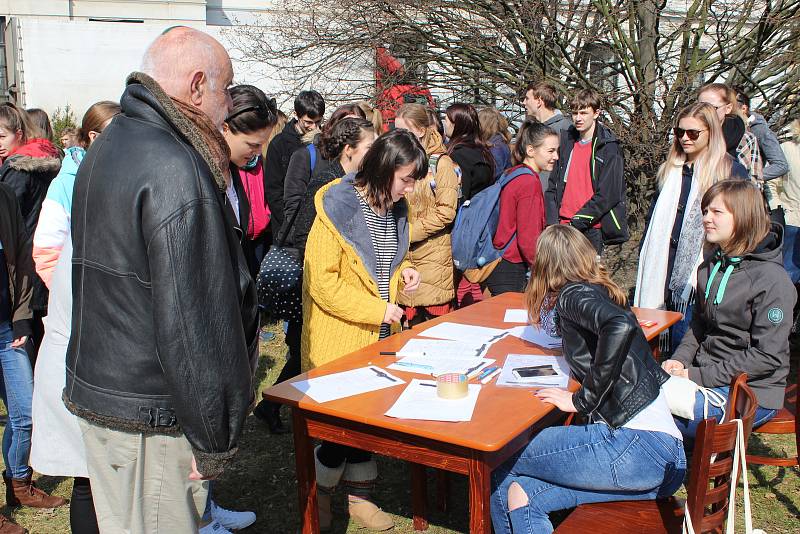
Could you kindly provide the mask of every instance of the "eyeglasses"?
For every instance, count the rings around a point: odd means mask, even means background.
[[[679,127],[674,127],[673,130],[676,139],[680,140],[686,135],[690,140],[695,141],[698,139],[701,133],[708,130],[687,129],[683,129]]]

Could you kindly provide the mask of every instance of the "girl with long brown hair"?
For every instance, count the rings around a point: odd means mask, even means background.
[[[452,158],[447,155],[442,138],[424,105],[411,103],[400,107],[396,113],[395,127],[408,130],[419,139],[426,152],[429,163],[427,176],[415,184],[414,191],[408,196],[411,226],[411,246],[408,257],[422,275],[422,282],[419,290],[409,295],[401,295],[398,302],[405,307],[406,318],[411,325],[451,312],[451,302],[454,297],[454,273],[452,259],[450,234],[457,209],[460,172]]]
[[[595,248],[581,232],[569,225],[552,225],[540,235],[530,283],[526,292],[528,311],[533,323],[538,324],[541,307],[554,309],[563,342],[563,352],[573,377],[582,384],[576,392],[554,388],[539,389],[535,394],[540,401],[554,405],[562,411],[586,416],[587,424],[546,428],[535,436],[525,448],[495,472],[491,511],[495,534],[553,532],[548,513],[586,503],[660,498],[670,496],[682,485],[686,464],[681,435],[673,420],[661,386],[669,376],[659,368],[635,316],[626,303],[625,294],[610,278],[606,270],[597,260]]]
[[[676,118],[673,140],[668,157],[657,173],[658,187],[648,218],[648,226],[641,246],[634,302],[635,306],[666,309],[683,313],[685,319],[671,329],[669,343],[665,343],[664,350],[676,347],[688,327],[696,283],[695,273],[702,260],[703,237],[702,216],[700,201],[703,195],[715,182],[732,177],[746,179],[747,173],[743,166],[726,153],[724,137],[714,107],[704,103],[697,103],[683,109]]]

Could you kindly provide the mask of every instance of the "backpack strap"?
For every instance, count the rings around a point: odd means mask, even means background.
[[[428,162],[429,168],[429,173],[435,176],[436,174],[438,162],[442,155],[443,154],[432,154],[429,158]]]
[[[317,155],[316,148],[313,142],[312,142],[305,146],[310,156],[310,168],[313,173],[316,163]]]

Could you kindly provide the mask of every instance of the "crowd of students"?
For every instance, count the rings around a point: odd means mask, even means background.
[[[800,271],[797,234],[800,223],[800,120],[783,146],[751,106],[747,94],[719,83],[706,85],[674,121],[670,149],[654,178],[657,188],[642,239],[633,305],[683,312],[664,345],[669,358],[658,367],[623,291],[609,276],[601,259],[605,246],[628,241],[624,153],[619,140],[601,120],[603,96],[588,89],[572,93],[562,114],[557,91],[546,82],[529,85],[523,101],[527,114],[512,140],[507,119],[495,108],[455,102],[440,113],[428,105],[408,103],[396,108],[391,130],[367,102],[341,105],[325,121],[326,101],[314,90],[298,94],[290,120],[262,90],[245,84],[218,91],[233,76],[227,55],[213,39],[183,27],[165,32],[145,54],[144,71],[131,76],[121,102],[99,101],[85,113],[80,128],[61,132],[59,151],[45,112],[0,104],[0,357],[3,399],[9,414],[3,440],[7,504],[47,508],[67,504],[35,486],[31,471],[75,478],[69,516],[73,533],[191,531],[222,533],[252,525],[254,513],[229,511],[214,503],[210,482],[234,453],[243,421],[252,406],[259,325],[255,284],[270,246],[293,247],[303,268],[300,315],[285,322],[287,358],[278,383],[393,334],[491,295],[523,291],[533,324],[555,315],[565,357],[581,387],[575,394],[553,388],[537,391],[538,399],[586,417],[586,424],[546,429],[493,475],[492,521],[496,532],[552,532],[547,513],[582,503],[671,496],[684,480],[686,455],[704,406],[699,392],[693,421],[671,416],[662,386],[670,375],[683,376],[727,398],[731,378],[744,371],[759,401],[756,426],[768,421],[782,405],[789,367],[789,341]],[[347,493],[349,516],[374,532],[392,528],[392,520],[372,499],[378,468],[370,453],[323,441],[315,450],[320,525],[332,524],[331,496],[340,487]],[[472,272],[454,268],[451,234],[459,213],[498,183],[498,217],[491,239],[499,260]],[[253,410],[273,434],[287,432],[278,405],[263,401]],[[176,56],[195,66],[183,80],[162,65]],[[0,534],[24,532],[0,515]],[[199,54],[187,34],[203,41],[215,54]]]

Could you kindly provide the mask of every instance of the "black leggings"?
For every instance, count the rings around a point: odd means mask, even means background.
[[[317,452],[317,457],[321,464],[330,468],[338,468],[346,461],[351,464],[362,463],[369,461],[372,457],[370,452],[335,443],[323,441]]]
[[[99,534],[95,510],[94,508],[91,488],[89,478],[75,477],[74,480],[70,505],[70,525],[72,534]]]
[[[527,267],[526,263],[514,263],[510,262],[505,259],[502,259],[485,281],[483,285],[488,288],[493,296],[508,292],[523,292],[525,288]]]

